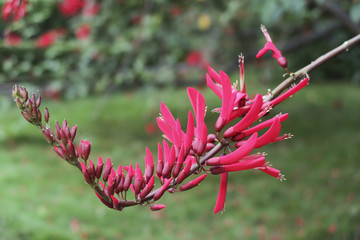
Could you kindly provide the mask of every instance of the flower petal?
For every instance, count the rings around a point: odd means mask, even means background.
[[[214,210],[214,214],[215,214],[220,211],[223,211],[225,206],[226,194],[227,190],[228,174],[227,172],[223,173],[221,175],[220,185],[217,199]]]

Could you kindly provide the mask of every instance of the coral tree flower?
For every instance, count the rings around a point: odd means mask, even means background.
[[[23,18],[26,12],[27,2],[27,0],[7,0],[4,4],[2,10],[2,17],[5,21],[9,20],[12,15],[12,21],[17,21],[22,18]]]
[[[239,118],[233,126],[227,127],[223,134],[224,140],[235,143],[236,149],[228,154],[210,158],[206,161],[206,165],[211,166],[210,171],[213,174],[221,174],[220,187],[216,204],[213,212],[216,213],[223,210],[225,206],[226,190],[228,175],[229,172],[235,172],[253,169],[258,169],[282,181],[283,177],[278,169],[273,168],[267,165],[263,154],[251,154],[254,148],[259,148],[270,143],[289,138],[289,134],[279,136],[281,128],[281,122],[287,120],[288,114],[282,114],[256,125],[256,121],[263,117],[274,106],[285,100],[308,84],[308,78],[306,78],[283,94],[268,102],[263,100],[264,97],[257,93],[252,100],[246,93],[244,77],[244,57],[239,55],[240,87],[239,91],[231,82],[227,74],[221,71],[218,73],[209,66],[206,77],[207,85],[222,101],[222,107],[214,110],[220,113],[215,125],[215,129],[218,133],[231,122]],[[269,42],[265,47],[270,46],[274,51],[274,58],[279,59],[283,55]],[[268,128],[266,132],[261,135],[258,131]],[[265,48],[259,55],[263,54],[269,49]]]
[[[227,74],[222,71],[217,72],[209,66],[206,76],[207,86],[221,99],[221,107],[214,110],[220,114],[215,124],[215,134],[209,134],[205,119],[207,110],[204,96],[196,89],[189,87],[187,92],[192,108],[188,113],[186,127],[182,127],[179,119],[175,118],[166,104],[161,102],[160,111],[160,116],[155,120],[164,137],[163,141],[158,143],[157,159],[149,149],[145,148],[146,154],[144,158],[145,167],[142,171],[140,163],[132,164],[128,166],[120,165],[115,169],[109,157],[105,165],[100,157],[96,165],[89,158],[92,143],[82,140],[77,149],[72,142],[74,140],[65,120],[62,128],[56,123],[56,137],[63,141],[60,145],[54,147],[54,151],[62,158],[70,162],[75,158],[81,158],[85,161],[78,166],[82,172],[86,182],[94,188],[96,196],[107,206],[112,209],[121,210],[126,207],[137,205],[148,205],[152,211],[162,210],[165,206],[161,204],[155,204],[166,192],[185,191],[198,186],[210,174],[221,176],[217,199],[214,209],[214,213],[224,211],[229,173],[233,173],[248,170],[260,171],[280,180],[284,179],[279,170],[270,166],[266,161],[264,153],[254,153],[255,150],[268,144],[290,138],[290,134],[281,134],[281,124],[289,117],[286,113],[273,116],[264,121],[258,122],[275,106],[291,96],[308,84],[308,77],[305,78],[282,94],[273,99],[256,93],[254,97],[247,95],[244,74],[244,57],[239,55],[239,83],[233,84]],[[51,133],[45,131],[44,136],[49,142],[53,142],[55,137]],[[204,170],[206,172],[191,181],[184,181],[189,177]],[[35,116],[30,112],[23,112],[25,118],[31,122]],[[279,58],[282,54],[273,49],[275,58]],[[47,34],[51,40],[52,34],[59,34],[53,31]],[[156,178],[160,185],[154,191]],[[223,154],[218,155],[221,150],[225,150]],[[132,191],[133,196],[128,200]],[[70,136],[63,140],[63,136]]]
[[[259,58],[263,56],[266,52],[271,51],[272,51],[273,54],[272,57],[277,60],[278,64],[282,67],[286,69],[287,67],[287,61],[285,57],[283,57],[281,53],[276,47],[273,43],[270,36],[267,31],[265,27],[262,24],[261,29],[267,41],[265,44],[264,48],[263,48],[257,53],[256,58]]]

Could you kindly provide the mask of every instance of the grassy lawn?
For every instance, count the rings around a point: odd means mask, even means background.
[[[265,150],[268,154],[267,159],[286,176],[287,181],[281,182],[261,172],[251,171],[231,174],[226,209],[223,214],[213,215],[212,211],[216,200],[219,181],[218,176],[210,176],[197,188],[184,193],[166,194],[161,202],[167,206],[162,212],[152,212],[145,207],[132,207],[120,212],[108,209],[99,202],[76,169],[61,161],[47,144],[38,130],[23,120],[15,105],[4,109],[0,117],[0,154],[1,158],[0,177],[0,239],[8,240],[27,239],[183,239],[265,239],[273,240],[290,239],[359,239],[360,235],[360,97],[360,88],[349,85],[311,85],[277,108],[273,112],[289,112],[291,117],[283,124],[282,133],[294,133],[293,139],[267,146]],[[185,89],[175,90],[145,90],[113,96],[87,98],[71,102],[44,102],[43,106],[49,106],[52,126],[56,120],[68,119],[70,125],[78,124],[78,139],[87,139],[92,141],[92,160],[100,155],[104,158],[110,157],[114,163],[142,162],[146,145],[156,153],[155,146],[161,138],[159,131],[150,136],[144,133],[145,124],[154,121],[158,115],[160,102],[164,101],[178,118],[183,119],[189,107]],[[210,92],[203,91],[210,110],[219,102]],[[216,115],[208,111],[208,121],[214,122]]]

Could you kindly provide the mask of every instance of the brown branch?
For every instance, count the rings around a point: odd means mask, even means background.
[[[294,82],[297,78],[307,74],[307,73],[323,64],[342,52],[345,51],[351,46],[359,42],[360,40],[360,34],[359,34],[354,37],[346,41],[341,45],[325,54],[321,56],[314,61],[312,62],[308,65],[299,70],[294,73],[288,78],[281,83],[273,90],[270,98],[265,100],[269,101],[274,98],[280,94]]]

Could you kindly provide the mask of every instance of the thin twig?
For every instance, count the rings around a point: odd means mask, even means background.
[[[354,37],[346,41],[341,45],[325,54],[321,56],[314,61],[312,62],[308,65],[299,70],[294,73],[288,78],[281,83],[272,91],[271,97],[267,100],[271,101],[270,100],[276,97],[280,94],[293,83],[299,77],[305,75],[312,70],[318,67],[340,53],[347,50],[349,47],[360,41],[360,34],[359,34]]]

